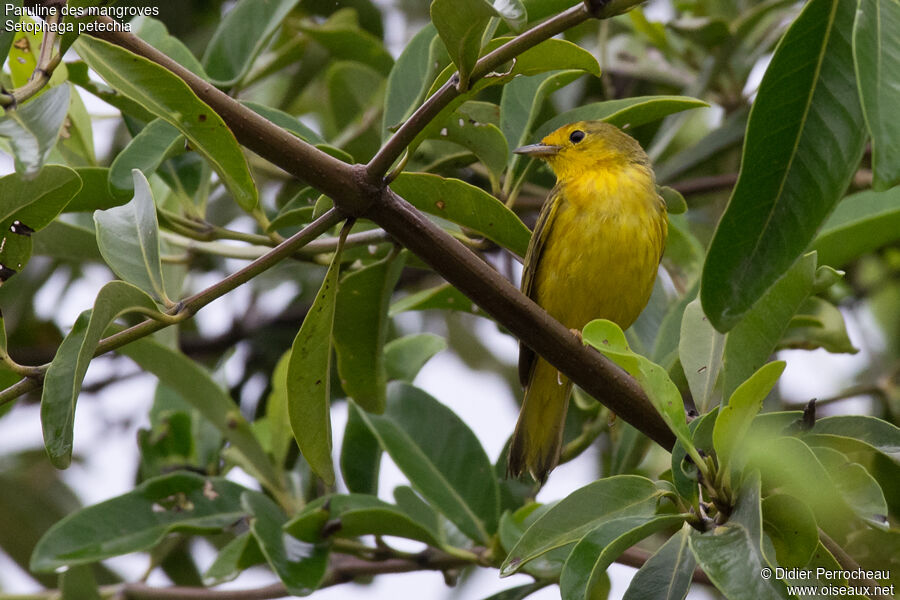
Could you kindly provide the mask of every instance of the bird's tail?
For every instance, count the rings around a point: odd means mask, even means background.
[[[533,370],[510,446],[508,461],[508,475],[518,478],[526,469],[537,481],[544,482],[548,474],[558,463],[561,448],[569,395],[573,384],[545,360],[538,358]]]

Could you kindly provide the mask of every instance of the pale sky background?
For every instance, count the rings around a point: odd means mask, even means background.
[[[63,472],[63,478],[88,505],[132,490],[137,459],[136,430],[150,426],[147,416],[156,382],[154,376],[144,375],[106,388],[94,396],[81,398],[75,420],[75,449],[85,460]],[[469,425],[481,441],[492,461],[496,460],[517,419],[514,400],[499,375],[471,370],[457,357],[446,350],[429,361],[414,383],[455,411]],[[864,315],[859,319],[847,313],[850,338],[862,351],[856,355],[832,355],[822,350],[780,352],[788,365],[779,385],[784,398],[797,402],[828,396],[851,385],[855,374],[868,363],[866,344],[880,344],[879,329]],[[532,580],[523,574],[500,580],[495,570],[480,569],[464,587],[446,588],[441,573],[433,572],[378,576],[371,585],[341,585],[315,593],[313,597],[328,600],[419,598],[485,598],[491,594]],[[59,296],[61,282],[50,282],[35,299],[37,313],[52,318],[66,331],[81,311],[90,307],[99,288],[111,278],[111,272],[99,265],[85,269],[87,275],[63,297]],[[0,420],[0,456],[42,446],[38,407],[21,405]],[[540,502],[558,499],[595,479],[590,460],[580,460],[557,468],[539,495]],[[207,306],[195,318],[202,333],[214,335],[248,304],[247,290],[239,289]],[[94,137],[98,157],[108,155],[117,110],[79,90],[94,120]],[[472,318],[470,324],[499,358],[514,364],[518,347],[512,338],[501,334],[487,320]],[[30,593],[41,588],[0,552],[0,589],[7,593]],[[385,17],[386,38],[395,57],[403,47],[403,16],[397,10],[388,10]],[[129,580],[137,579],[146,568],[146,556],[131,555],[106,562]],[[389,502],[394,487],[408,482],[387,456],[383,461],[380,495]],[[251,569],[225,588],[250,588],[271,583],[275,577],[265,569]],[[610,569],[613,586],[610,598],[621,598],[635,569],[615,564]],[[279,287],[262,297],[262,308],[276,312],[293,294],[293,290]],[[128,359],[105,357],[92,362],[86,383],[107,377],[112,360],[121,363]],[[346,404],[336,407],[333,417],[334,447],[339,450],[346,416]],[[667,18],[671,10],[666,0],[652,2],[644,9],[651,20]],[[868,411],[868,400],[850,400],[827,408],[839,412]],[[216,556],[211,545],[199,541],[196,554],[202,571]],[[745,91],[755,90],[769,57],[757,67]],[[538,600],[560,598],[555,585],[531,596]],[[10,157],[0,154],[0,176],[13,172]],[[237,470],[230,476],[252,488],[256,482]],[[416,330],[419,317],[404,314],[402,324]],[[694,600],[713,597],[700,588],[687,596]],[[165,577],[157,573],[148,583],[166,586]],[[228,260],[229,273],[244,263]],[[391,0],[375,0],[378,5],[391,7]],[[418,545],[399,539],[398,547],[405,542],[411,550]]]

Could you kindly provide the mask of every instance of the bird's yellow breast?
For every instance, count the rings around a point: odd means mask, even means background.
[[[533,295],[536,301],[567,327],[581,329],[590,319],[605,318],[614,321],[624,329],[632,324],[646,304],[653,287],[667,232],[665,208],[657,194],[652,173],[646,166],[631,163],[619,164],[609,167],[562,174],[549,202],[559,202],[536,268]]]

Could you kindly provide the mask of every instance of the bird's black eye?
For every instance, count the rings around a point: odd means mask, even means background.
[[[572,143],[578,143],[583,140],[585,136],[585,132],[580,130],[575,130],[570,134],[569,138]]]

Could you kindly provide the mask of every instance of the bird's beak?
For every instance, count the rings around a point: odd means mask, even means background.
[[[540,143],[528,145],[514,149],[513,152],[517,154],[526,155],[536,157],[546,157],[555,156],[559,152],[561,148],[560,146],[548,145]]]

